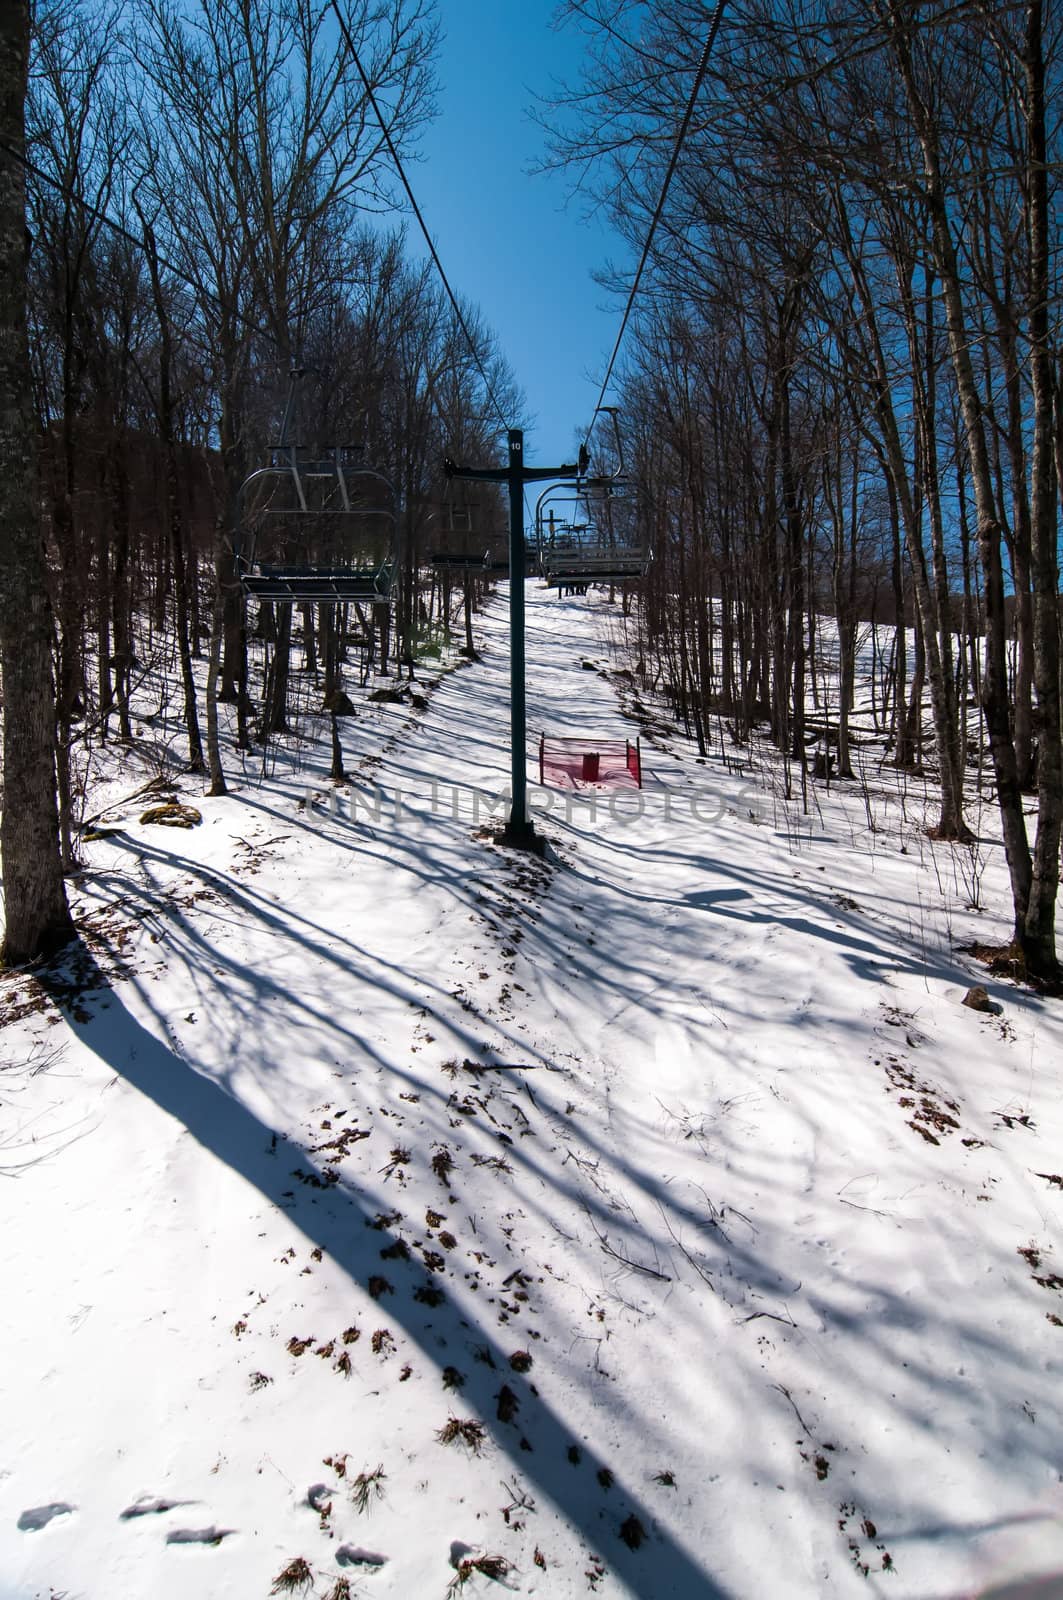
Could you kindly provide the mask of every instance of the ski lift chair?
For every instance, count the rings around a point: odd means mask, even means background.
[[[555,505],[549,503],[556,490],[549,490],[541,497],[536,510],[536,523],[539,569],[547,585],[560,589],[592,583],[618,585],[644,577],[649,563],[649,551],[642,541],[614,528],[613,508],[624,496],[629,480],[616,475],[578,480],[575,495],[566,498],[585,513],[580,521],[571,516],[559,524]]]
[[[644,576],[648,566],[648,552],[639,544],[610,537],[608,531],[581,524],[559,527],[539,545],[539,567],[547,585],[559,587],[577,584],[619,584],[633,581]]]
[[[440,525],[438,538],[429,553],[429,563],[433,569],[457,576],[496,576],[508,574],[508,554],[506,536],[499,530],[498,507],[486,499],[457,505],[451,498],[448,486],[448,497],[437,513]]]
[[[279,442],[272,450],[270,461],[247,476],[238,494],[236,568],[244,593],[277,603],[306,602],[389,602],[392,598],[397,513],[395,488],[385,475],[365,463],[361,449],[351,446],[308,447],[290,441],[298,393],[306,369],[292,369]]]
[[[250,474],[241,487],[239,501],[240,549],[237,556],[239,579],[246,593],[273,602],[388,602],[392,597],[394,567],[393,550],[396,521],[394,489],[386,476],[360,463],[355,452],[341,446],[313,455],[294,445],[275,448],[272,462]]]
[[[442,510],[445,514],[445,523],[440,529],[437,544],[429,550],[428,561],[433,570],[459,576],[483,573],[487,560],[483,537],[474,530],[473,506],[456,506],[448,500]]]

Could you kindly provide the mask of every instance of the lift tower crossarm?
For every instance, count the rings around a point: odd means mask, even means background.
[[[447,459],[443,462],[446,477],[508,484],[509,493],[510,619],[511,658],[510,669],[511,733],[511,811],[502,841],[517,848],[538,850],[541,846],[527,812],[525,617],[524,583],[526,570],[523,506],[525,485],[531,482],[574,480],[586,473],[589,461],[585,446],[581,448],[578,462],[557,467],[525,467],[523,459],[524,430],[512,429],[507,432],[508,464],[505,468],[476,468],[460,466]]]

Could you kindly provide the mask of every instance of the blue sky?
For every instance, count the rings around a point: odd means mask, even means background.
[[[536,91],[548,89],[552,78],[577,76],[582,41],[574,29],[551,30],[555,0],[441,0],[440,13],[445,36],[439,60],[439,115],[422,140],[421,159],[408,165],[409,178],[454,290],[475,302],[496,334],[526,396],[528,413],[537,419],[527,438],[528,463],[553,465],[572,459],[579,426],[588,423],[619,325],[621,311],[591,279],[591,270],[609,259],[627,260],[622,244],[603,222],[585,219],[577,203],[565,209],[566,184],[563,177],[531,177],[526,170],[542,149],[542,135],[526,114]],[[411,218],[410,250],[418,254],[421,236]]]

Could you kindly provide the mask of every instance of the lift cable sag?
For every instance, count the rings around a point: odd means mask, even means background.
[[[475,364],[504,430],[508,430],[509,426],[458,300],[452,288],[435,245],[432,239],[369,79],[364,70],[348,25],[337,0],[329,0],[337,20],[347,49],[361,79],[366,94],[380,127],[382,135],[455,315],[467,342]]]
[[[602,407],[651,250],[657,227],[662,216],[670,186],[690,124],[722,18],[725,0],[718,0],[711,22],[705,44],[671,156],[625,308],[619,330],[600,390],[593,415],[597,416]]]
[[[80,211],[146,256],[151,248],[147,237],[134,233],[42,168],[22,152],[0,139],[0,151],[18,162],[25,171],[75,205]],[[174,278],[241,324],[252,333],[279,348],[279,341],[269,329],[260,325],[235,306],[220,297],[186,269],[179,266],[156,250],[155,254],[159,264]]]

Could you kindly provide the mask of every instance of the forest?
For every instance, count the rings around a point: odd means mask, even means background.
[[[0,1593],[35,1600],[101,1596],[604,1600],[1003,1600],[1061,1593],[1063,1420],[1054,1383],[1063,1320],[1063,973],[1056,925],[1063,809],[1059,534],[1063,479],[1063,340],[1060,208],[1063,5],[1003,0],[14,0],[0,6],[0,685],[3,723],[0,988],[0,1362],[7,1384],[0,1469]],[[517,292],[454,195],[482,190],[478,148],[454,175],[452,66],[475,61],[457,91],[514,111],[485,222],[527,272]],[[560,391],[584,320],[573,256],[595,254],[601,361],[543,418],[541,372]],[[571,254],[521,227],[533,185],[570,199]]]
[[[1038,3],[768,0],[710,8],[694,0],[565,0],[557,19],[582,37],[580,73],[536,102],[548,169],[566,171],[648,263],[615,383],[639,537],[653,560],[621,597],[630,670],[703,748],[713,721],[738,748],[763,739],[780,752],[794,788],[851,776],[856,638],[874,625],[874,732],[897,767],[929,774],[938,798],[937,838],[966,840],[971,777],[987,774],[1000,811],[1016,933],[1001,957],[1042,985],[1058,983],[1055,924],[1063,802],[1058,525],[1063,456],[1059,267],[1060,17]],[[86,747],[135,742],[129,699],[145,662],[169,651],[183,695],[187,768],[224,793],[218,703],[235,706],[240,746],[285,733],[293,647],[323,676],[325,709],[342,688],[353,636],[399,673],[425,635],[463,625],[473,652],[472,611],[489,578],[431,564],[441,536],[497,539],[499,506],[447,499],[442,458],[497,460],[499,414],[521,421],[520,381],[473,307],[455,300],[410,247],[396,165],[432,115],[438,20],[428,0],[348,5],[343,37],[331,10],[298,0],[56,2],[35,7],[27,59],[6,39],[7,309],[19,300],[18,208],[27,218],[25,361],[8,355],[4,380],[33,436],[34,480],[2,515],[36,521],[43,554],[9,540],[4,555],[6,959],[35,956],[69,934],[61,877],[75,868]],[[277,443],[294,369],[303,431],[357,448],[394,485],[394,609],[249,603],[238,582],[241,483]],[[836,698],[821,706],[817,663],[828,653]],[[601,282],[621,300],[631,275],[603,263]]]

